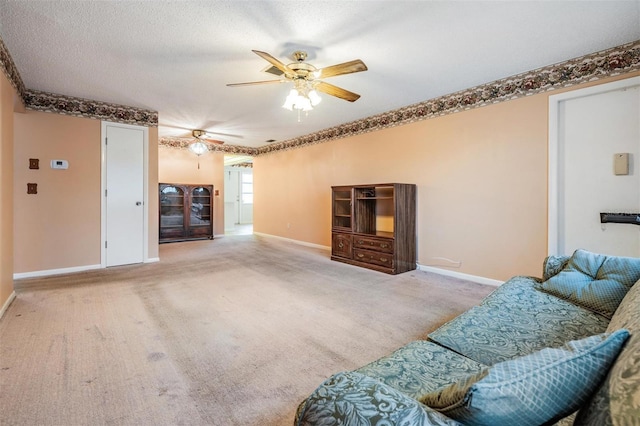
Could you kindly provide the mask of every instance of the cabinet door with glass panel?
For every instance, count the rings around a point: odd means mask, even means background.
[[[180,239],[186,237],[185,226],[185,217],[184,213],[185,203],[185,192],[182,186],[167,184],[160,184],[160,219],[159,236],[160,240],[173,239]]]
[[[341,187],[337,186],[332,188],[332,229],[339,231],[351,231],[353,226],[353,203],[352,199],[353,191],[352,187]]]
[[[211,230],[212,224],[212,195],[211,193],[212,187],[208,186],[190,187],[189,232],[189,237],[201,237],[212,238],[212,234]]]

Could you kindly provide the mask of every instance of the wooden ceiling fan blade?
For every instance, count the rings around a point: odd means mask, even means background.
[[[318,76],[317,78],[326,78],[334,76],[365,71],[369,69],[367,67],[362,60],[357,59],[352,61],[351,61],[327,67],[321,69],[316,72]]]
[[[269,84],[276,83],[285,83],[288,81],[280,80],[268,80],[264,81],[256,81],[252,82],[238,83],[226,84],[226,86],[231,87],[235,87],[253,85]]]
[[[228,137],[244,139],[244,136],[236,134],[232,134],[219,132],[211,131],[206,131],[206,134],[214,136],[219,136]]]
[[[328,83],[324,82],[316,82],[314,85],[315,89],[329,95],[337,97],[348,101],[353,102],[360,98],[360,95],[349,91]]]
[[[224,142],[219,140],[212,139],[205,137],[209,132],[206,131],[201,129],[194,129],[192,132],[192,136],[199,141],[203,142],[207,141],[206,142],[214,144],[224,144]]]
[[[297,74],[286,65],[268,53],[256,50],[251,50],[255,53],[273,65],[284,73],[287,77],[291,78]]]

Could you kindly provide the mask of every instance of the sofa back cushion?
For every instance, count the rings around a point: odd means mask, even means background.
[[[565,267],[569,260],[570,260],[571,256],[559,255],[551,255],[546,257],[543,263],[543,281],[545,281],[557,274]]]
[[[640,281],[637,281],[627,294],[613,316],[607,330],[610,331],[621,328],[628,329],[631,335],[603,383],[587,405],[582,408],[578,414],[575,424],[599,426],[612,425],[628,425],[637,424],[640,418]]]
[[[570,301],[611,319],[619,304],[633,284],[640,278],[640,258],[601,255],[582,250],[576,250],[562,270],[539,285],[540,289],[556,296]]]
[[[423,396],[421,402],[466,425],[483,425],[502,426],[532,424],[546,424],[569,415],[586,402],[601,382],[629,335],[628,331],[623,329],[610,333],[592,336],[585,339],[569,342],[559,348],[547,348],[529,355],[500,363],[449,386]]]

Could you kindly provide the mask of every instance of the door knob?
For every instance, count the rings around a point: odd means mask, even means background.
[[[142,205],[142,202],[138,201],[137,203],[136,201],[136,206],[138,206]]]

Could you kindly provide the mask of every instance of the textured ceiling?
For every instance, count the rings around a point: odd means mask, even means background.
[[[0,1],[0,34],[13,58],[27,88],[159,111],[159,136],[188,136],[188,129],[203,128],[220,134],[215,137],[228,144],[255,147],[265,146],[268,140],[286,140],[509,76],[640,39],[640,1],[468,1],[68,1]],[[228,88],[225,84],[278,78],[262,72],[269,64],[250,50],[262,50],[289,64],[293,51],[303,49],[309,53],[307,61],[320,68],[358,58],[365,62],[369,71],[330,78],[326,81],[362,95],[354,104],[324,94],[322,103],[298,123],[296,114],[280,107],[291,85],[283,84]]]

